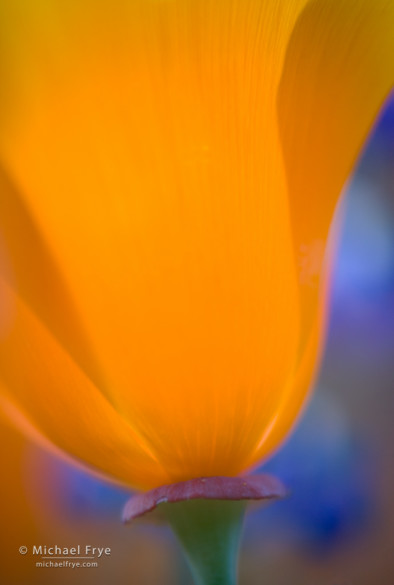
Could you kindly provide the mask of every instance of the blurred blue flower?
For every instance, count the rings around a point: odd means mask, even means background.
[[[291,491],[291,498],[250,515],[248,522],[249,526],[248,535],[286,546],[300,546],[307,550],[320,553],[327,552],[346,539],[350,539],[368,527],[374,511],[375,488],[373,478],[373,465],[364,448],[362,442],[353,437],[344,415],[331,398],[315,397],[298,428],[288,442],[273,459],[263,466],[263,471],[279,476]]]

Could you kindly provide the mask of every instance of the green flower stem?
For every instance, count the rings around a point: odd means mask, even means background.
[[[238,551],[246,503],[242,501],[199,499],[195,499],[174,503],[164,503],[160,506],[177,537],[187,557],[196,585],[237,585],[237,579]]]

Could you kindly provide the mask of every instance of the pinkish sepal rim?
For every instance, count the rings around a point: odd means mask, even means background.
[[[123,522],[127,523],[152,511],[162,503],[175,503],[193,499],[240,500],[267,500],[283,498],[287,496],[288,492],[280,480],[273,476],[266,474],[258,474],[240,477],[226,477],[222,476],[199,478],[161,486],[147,492],[139,493],[131,497],[124,506],[122,517]]]

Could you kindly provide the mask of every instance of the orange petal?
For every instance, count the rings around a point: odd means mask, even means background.
[[[338,157],[329,132],[320,152],[304,130],[312,113],[320,129],[320,108],[302,108],[305,83],[324,80],[323,75],[304,58],[305,75],[297,70],[297,52],[310,42],[322,44],[345,62],[343,25],[350,31],[354,16],[364,24],[349,45],[358,47],[367,22],[362,16],[369,4],[375,20],[389,16],[373,9],[372,2],[353,2],[349,8],[333,2],[313,2],[298,22],[286,64],[279,99],[280,137],[276,117],[277,91],[289,36],[305,1],[284,2],[187,0],[178,2],[107,2],[29,2],[18,0],[5,3],[8,14],[5,43],[13,61],[5,64],[7,117],[0,125],[0,153],[11,176],[21,190],[45,249],[58,268],[57,282],[65,282],[66,297],[54,303],[75,317],[68,330],[58,308],[51,317],[28,277],[18,314],[28,311],[34,327],[25,318],[10,333],[4,365],[8,386],[37,426],[64,448],[77,454],[79,432],[68,426],[72,411],[62,421],[55,404],[61,404],[68,387],[62,378],[77,370],[81,393],[87,395],[85,373],[98,372],[91,377],[110,397],[148,453],[136,467],[147,485],[158,477],[150,466],[156,457],[173,481],[204,475],[235,474],[281,439],[298,413],[313,366],[317,344],[311,336],[317,313],[317,286],[326,233],[343,180],[333,183],[321,158],[332,155],[336,179],[344,157],[351,164],[364,138],[351,124]],[[52,403],[53,423],[46,416],[45,402],[35,406],[29,391],[38,384],[37,363],[46,364],[47,335],[57,349],[58,392]],[[341,91],[348,96],[347,84],[355,83],[369,63],[356,48],[362,64],[341,79]],[[317,212],[307,207],[322,172],[321,197],[332,202]],[[10,267],[22,274],[30,256],[17,254],[9,236]],[[24,327],[43,345],[34,359],[23,347]],[[113,441],[111,424],[99,436],[102,447]],[[22,387],[16,361],[29,372],[29,383]],[[304,31],[305,19],[321,31],[315,36]],[[330,59],[323,61],[329,79],[335,81]],[[114,473],[107,449],[102,468]],[[343,113],[351,100],[338,106],[340,121],[348,120]],[[289,215],[283,147],[292,209]],[[100,401],[105,399],[95,388],[90,399]],[[383,98],[382,84],[371,96]],[[77,416],[76,428],[83,426],[84,416]],[[31,240],[20,233],[23,248]],[[297,265],[300,249],[303,254],[301,270]],[[72,355],[73,339],[79,340]]]
[[[385,99],[394,86],[394,3],[390,0],[357,0],[349,2],[338,2],[327,0],[314,0],[308,5],[297,23],[288,47],[278,97],[278,117],[287,178],[295,254],[300,260],[299,285],[301,312],[300,362],[279,408],[264,431],[251,459],[253,464],[276,448],[293,424],[316,365],[320,339],[320,351],[324,337],[325,299],[320,300],[321,310],[319,315],[319,291],[322,298],[327,293],[328,281],[322,292],[321,281],[324,250],[335,207]]]
[[[42,237],[23,198],[0,165],[0,206],[2,210],[0,217],[0,233],[2,238],[0,252],[0,271],[8,283],[8,287],[1,287],[2,294],[0,316],[0,333],[7,328],[12,317],[12,293],[9,292],[9,288],[17,290],[19,294],[34,312],[52,332],[59,341],[92,379],[104,389],[103,381],[99,373],[99,368],[93,356],[74,303],[62,275]]]
[[[293,371],[298,343],[298,296],[284,178],[275,117],[275,97],[288,36],[304,1],[265,3],[255,0],[231,3],[191,0],[183,2],[153,3],[145,0],[125,4],[116,2],[106,11],[104,2],[90,12],[75,3],[59,3],[42,18],[43,3],[36,10],[11,8],[14,33],[9,49],[17,64],[6,85],[14,100],[0,134],[0,150],[11,176],[22,191],[42,238],[60,268],[98,364],[111,399],[143,440],[148,442],[174,481],[198,475],[231,474],[241,471],[267,422],[279,403],[289,376]],[[11,262],[29,262],[11,254]],[[42,406],[34,410],[34,420],[39,419]]]
[[[390,0],[354,0],[347,2],[337,2],[329,0],[313,0],[307,7],[297,23],[288,47],[278,98],[278,116],[289,190],[293,235],[296,253],[300,255],[314,246],[325,243],[335,207],[342,189],[348,179],[382,105],[394,85],[394,3]],[[309,328],[315,317],[317,297],[311,289],[317,290],[319,274],[316,270],[314,282],[301,283],[301,297],[305,332]]]
[[[1,388],[0,407],[29,435],[47,448],[51,443],[58,449],[86,464],[98,473],[109,475],[118,482],[138,487],[150,487],[168,481],[167,475],[148,446],[128,423],[118,414],[54,337],[21,300],[14,295],[14,316],[12,328],[0,342],[0,378]]]

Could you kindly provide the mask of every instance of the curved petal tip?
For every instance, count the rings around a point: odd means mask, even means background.
[[[267,474],[260,474],[241,477],[212,477],[192,479],[187,481],[161,486],[145,493],[139,493],[130,498],[124,508],[122,516],[123,522],[127,523],[156,509],[159,504],[181,502],[186,500],[199,499],[234,500],[265,500],[283,498],[289,493],[279,479]]]

